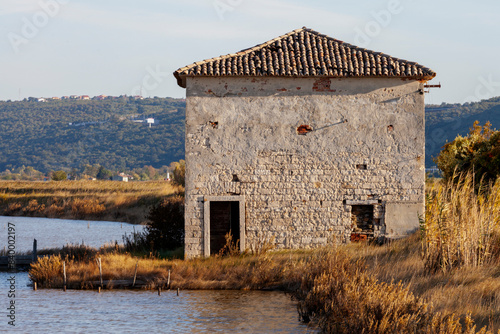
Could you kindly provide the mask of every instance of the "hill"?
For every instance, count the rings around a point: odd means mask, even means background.
[[[432,158],[437,156],[441,150],[442,146],[448,141],[453,141],[458,134],[463,135],[467,135],[475,120],[478,120],[482,125],[488,121],[492,124],[492,128],[500,128],[500,97],[496,97],[488,100],[483,100],[479,102],[459,104],[426,105],[426,166],[435,166]]]
[[[122,97],[103,100],[49,100],[41,103],[34,99],[12,102],[0,102],[0,132],[2,136],[0,143],[0,171],[24,166],[31,166],[43,172],[61,169],[78,168],[85,165],[99,164],[113,170],[130,169],[150,165],[157,168],[184,158],[184,135],[185,101],[181,99],[162,98],[136,99],[129,97]],[[154,118],[154,124],[149,128],[146,118]]]
[[[103,100],[49,100],[41,103],[34,99],[12,102],[0,102],[0,129],[2,136],[0,143],[0,171],[11,170],[23,166],[31,166],[45,173],[53,170],[77,168],[87,165],[99,164],[113,170],[128,170],[145,166],[161,167],[184,158],[184,137],[185,99],[155,98],[140,100],[129,97],[121,97]],[[426,106],[426,167],[435,166],[431,158],[437,156],[445,143],[454,139],[457,134],[466,135],[475,120],[479,120],[483,125],[487,120],[500,129],[500,97],[474,103],[430,105]],[[145,120],[150,117],[155,119],[150,129]]]

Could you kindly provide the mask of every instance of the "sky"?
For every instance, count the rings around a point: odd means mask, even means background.
[[[437,72],[437,76],[430,84],[441,84],[442,88],[432,89],[426,97],[426,103],[463,103],[500,96],[500,1],[486,0],[478,2],[459,0],[361,0],[357,1],[319,0],[298,1],[292,0],[31,0],[0,0],[0,100],[17,100],[29,97],[47,97],[71,95],[135,95],[185,98],[185,90],[178,87],[172,73],[177,69],[197,61],[236,52],[262,43],[304,26],[349,43],[419,63]]]

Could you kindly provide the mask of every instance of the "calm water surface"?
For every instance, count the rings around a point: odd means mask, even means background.
[[[181,291],[178,297],[175,292],[165,291],[159,297],[157,292],[117,290],[101,292],[69,290],[65,292],[58,290],[32,290],[27,273],[0,273],[0,332],[15,333],[315,333],[316,331],[299,322],[295,305],[285,293],[275,292],[245,291]],[[33,238],[37,238],[39,248],[59,247],[68,243],[84,243],[97,247],[108,242],[121,241],[123,233],[132,233],[134,226],[113,222],[96,222],[35,218],[13,217],[0,217],[0,245],[2,249],[7,240],[7,222],[13,222],[16,226],[16,246],[18,251],[31,250]],[[15,285],[16,327],[8,326],[7,308],[11,299],[8,295],[10,287],[8,279],[14,275],[16,281]],[[135,226],[136,230],[143,227]]]
[[[92,221],[74,220],[42,218],[22,217],[8,217],[0,216],[0,244],[2,251],[7,242],[7,230],[9,222],[15,224],[16,232],[16,251],[20,252],[32,250],[33,243],[33,239],[37,239],[38,249],[48,248],[61,247],[67,244],[79,244],[83,243],[95,247],[99,247],[106,243],[122,242],[122,237],[125,233],[129,234],[134,231],[142,231],[144,226],[125,223],[110,222],[104,221]]]
[[[314,333],[299,322],[295,305],[286,294],[277,292],[241,291],[181,291],[178,297],[174,291],[164,291],[160,297],[156,292],[119,290],[102,292],[69,290],[65,292],[58,290],[42,290],[34,291],[28,286],[29,280],[26,273],[16,273],[16,325],[15,329],[8,325],[7,311],[8,303],[7,293],[9,288],[7,280],[12,274],[0,273],[1,312],[0,325],[0,332],[5,331],[16,333],[175,333]]]

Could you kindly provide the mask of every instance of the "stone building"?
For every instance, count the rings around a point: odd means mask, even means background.
[[[174,72],[179,85],[187,89],[186,126],[186,146],[185,257],[206,256],[218,252],[225,242],[224,235],[230,231],[235,239],[239,239],[241,249],[257,248],[264,242],[274,242],[277,248],[306,248],[373,238],[397,238],[417,229],[424,206],[424,83],[436,76],[433,71],[416,63],[354,46],[303,27],[258,46],[240,52],[193,63]]]

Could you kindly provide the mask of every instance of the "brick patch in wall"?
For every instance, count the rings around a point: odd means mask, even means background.
[[[316,80],[313,84],[313,91],[322,92],[336,92],[336,90],[332,90],[331,87],[331,81],[332,80],[323,78]]]

